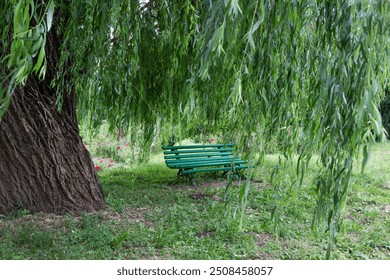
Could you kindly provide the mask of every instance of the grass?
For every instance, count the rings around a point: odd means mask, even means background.
[[[106,209],[98,213],[81,215],[77,217],[38,213],[33,215],[24,210],[7,217],[0,216],[0,259],[324,259],[327,242],[326,238],[315,236],[311,230],[311,222],[315,201],[315,195],[309,179],[315,176],[316,168],[314,164],[310,166],[307,178],[299,193],[282,194],[276,216],[277,224],[271,221],[271,211],[274,199],[274,191],[267,182],[276,156],[269,156],[261,167],[256,169],[245,212],[242,230],[239,230],[240,217],[239,212],[240,206],[235,203],[240,191],[240,186],[233,186],[228,201],[224,200],[226,183],[220,175],[210,174],[197,175],[198,187],[193,187],[183,178],[179,178],[174,171],[165,167],[161,154],[154,155],[150,163],[131,167],[125,162],[111,161],[100,154],[94,158],[95,162],[105,166],[98,172],[103,188],[107,205]],[[347,214],[341,231],[336,237],[336,241],[332,255],[332,259],[390,259],[390,143],[375,145],[365,171],[362,175],[357,165],[351,180],[352,188],[348,202]],[[130,147],[121,145],[115,152],[127,153],[124,149]],[[93,154],[97,144],[89,143],[90,150]],[[112,147],[117,147],[119,143],[112,143]],[[117,154],[117,159],[125,156]]]

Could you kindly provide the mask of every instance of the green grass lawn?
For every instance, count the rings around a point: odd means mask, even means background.
[[[236,202],[240,190],[240,186],[233,186],[226,200],[225,191],[226,181],[218,174],[196,175],[198,186],[193,187],[183,178],[179,178],[174,171],[165,167],[161,154],[155,154],[150,163],[132,167],[98,156],[94,159],[97,164],[107,164],[98,172],[106,199],[107,206],[105,210],[95,214],[84,214],[78,217],[38,213],[32,215],[23,210],[8,217],[0,216],[0,259],[324,259],[327,242],[327,238],[313,235],[311,223],[315,200],[315,193],[309,179],[315,176],[316,168],[314,162],[310,167],[305,181],[299,192],[282,197],[277,208],[277,224],[271,221],[271,211],[274,199],[274,191],[268,182],[275,156],[268,156],[263,165],[255,170],[254,177],[248,198],[242,229],[239,231],[240,209]],[[375,145],[364,174],[360,173],[358,163],[351,180],[352,187],[349,199],[346,217],[341,232],[337,235],[332,255],[332,259],[390,259],[390,143]]]

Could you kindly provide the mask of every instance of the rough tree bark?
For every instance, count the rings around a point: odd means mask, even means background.
[[[50,83],[58,67],[60,52],[61,39],[53,27],[47,37],[46,51],[47,59],[47,70],[45,80],[40,80],[35,76],[31,76],[24,87],[17,89],[12,96],[10,107],[0,124],[0,213],[7,214],[20,208],[27,209],[33,212],[51,212],[59,214],[68,213],[92,212],[104,208],[104,202],[103,195],[92,160],[79,135],[76,113],[76,96],[74,91],[70,94],[64,96],[63,109],[59,112],[56,105],[56,90],[51,87]]]

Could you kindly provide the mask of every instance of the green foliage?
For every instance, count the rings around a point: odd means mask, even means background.
[[[96,148],[96,155],[102,157],[107,158],[111,158],[117,161],[119,159],[118,150],[116,147],[109,144],[108,145],[104,144],[99,146]]]
[[[80,121],[95,128],[105,119],[113,131],[119,128],[130,133],[141,145],[141,157],[146,158],[156,133],[161,132],[165,141],[173,135],[180,139],[186,137],[198,124],[206,128],[208,135],[223,133],[224,139],[233,139],[251,160],[262,159],[269,149],[267,142],[276,141],[275,147],[280,147],[282,155],[273,170],[275,197],[293,186],[298,188],[308,167],[308,162],[316,152],[320,155],[317,163],[321,166],[314,180],[317,196],[313,226],[327,233],[331,244],[343,218],[350,187],[349,183],[354,157],[363,148],[363,166],[367,163],[370,142],[384,135],[378,105],[381,98],[378,88],[382,88],[388,75],[389,56],[388,26],[389,1],[267,1],[263,0],[237,1],[151,1],[147,3],[139,1],[81,1],[56,1],[56,5],[63,18],[58,30],[63,39],[61,61],[56,78],[52,83],[61,94],[75,87],[79,100],[78,112]],[[43,78],[45,71],[44,46],[46,34],[53,22],[53,0],[37,6],[35,1],[12,0],[1,5],[2,48],[8,50],[0,59],[7,67],[1,67],[0,117],[5,111],[11,93],[16,85],[24,83],[31,72],[38,72]],[[297,152],[298,156],[296,168],[291,168]]]
[[[0,15],[1,19],[0,24],[1,36],[0,47],[2,50],[0,57],[0,119],[8,108],[11,95],[15,88],[25,84],[29,75],[32,73],[38,74],[40,78],[44,79],[46,70],[46,60],[45,55],[46,35],[50,30],[52,26],[55,6],[54,0],[47,1],[46,3],[42,1],[30,1],[24,0],[20,1],[14,0],[9,1],[2,1],[0,5]]]

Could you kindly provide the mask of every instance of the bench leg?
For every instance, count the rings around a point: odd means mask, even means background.
[[[189,174],[183,174],[184,169],[182,169],[180,168],[177,174],[177,176],[186,176]]]
[[[185,174],[186,176],[190,181],[192,185],[192,186],[196,186],[194,178],[194,175],[192,174]]]
[[[244,171],[243,170],[239,171],[241,170],[236,170],[235,172],[239,179],[241,179],[245,180],[246,178],[245,174],[244,176]]]
[[[195,186],[195,184],[194,175],[192,174],[184,174],[182,173],[183,169],[179,169],[178,174],[177,172],[177,176],[184,176],[188,178],[193,186]]]
[[[226,174],[229,178],[229,176],[233,176],[233,179],[239,180],[242,179],[244,179],[245,181],[246,177],[244,174],[243,170],[239,170],[235,169],[236,170],[232,170],[224,171],[223,175],[225,176]]]

